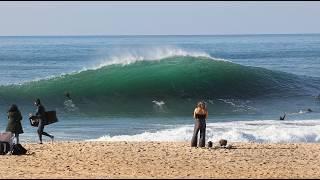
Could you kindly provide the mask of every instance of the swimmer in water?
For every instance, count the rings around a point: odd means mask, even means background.
[[[284,120],[286,116],[286,114],[285,112],[283,117],[280,116],[280,120]]]
[[[66,98],[70,100],[71,98],[71,97],[69,92],[66,92],[65,95]]]

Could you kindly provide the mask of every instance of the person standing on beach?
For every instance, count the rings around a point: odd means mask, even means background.
[[[37,110],[35,115],[36,115],[39,120],[38,128],[37,132],[39,137],[40,143],[41,145],[42,143],[42,135],[44,135],[50,137],[53,143],[54,136],[51,135],[43,131],[47,120],[46,121],[45,111],[46,113],[44,106],[41,104],[40,99],[37,99],[34,103],[35,106],[37,106]]]
[[[191,142],[191,147],[197,147],[198,136],[199,130],[200,132],[199,147],[204,147],[205,145],[206,124],[206,120],[208,116],[208,112],[207,110],[204,102],[200,102],[196,105],[198,106],[195,108],[193,116],[195,120],[195,123],[193,136]]]
[[[12,104],[8,111],[8,123],[6,128],[6,132],[12,132],[15,136],[16,140],[16,144],[19,144],[19,134],[25,133],[23,131],[23,129],[21,123],[22,117],[21,113],[18,108],[17,105],[13,104]]]

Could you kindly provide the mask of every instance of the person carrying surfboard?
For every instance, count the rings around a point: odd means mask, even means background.
[[[35,115],[39,120],[39,122],[37,132],[39,137],[40,143],[41,145],[42,143],[42,135],[44,135],[50,137],[53,143],[54,137],[54,136],[47,133],[43,131],[47,120],[46,117],[45,113],[46,113],[44,106],[41,104],[40,99],[36,99],[36,101],[34,103],[35,106],[37,106],[36,114]]]

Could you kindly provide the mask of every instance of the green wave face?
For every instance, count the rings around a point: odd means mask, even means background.
[[[50,79],[30,82],[20,85],[0,86],[0,97],[9,101],[31,101],[37,98],[43,99],[48,103],[61,103],[64,99],[64,93],[67,91],[71,93],[71,97],[80,102],[89,102],[98,106],[111,109],[115,106],[126,107],[133,111],[138,106],[143,107],[145,103],[149,107],[152,100],[164,100],[167,102],[188,101],[192,100],[192,104],[201,99],[230,98],[241,98],[245,99],[250,98],[270,97],[293,96],[307,93],[308,87],[307,80],[301,77],[286,73],[268,70],[261,68],[244,66],[229,62],[197,57],[185,56],[178,56],[154,61],[140,61],[127,65],[122,65],[118,64],[106,66],[99,69],[84,71]]]

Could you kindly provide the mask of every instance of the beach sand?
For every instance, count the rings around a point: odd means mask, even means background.
[[[247,143],[236,143],[232,144],[236,149],[213,149],[191,148],[188,142],[184,143],[146,142],[55,142],[54,144],[46,143],[42,145],[36,144],[22,144],[29,151],[27,155],[18,156],[10,155],[4,155],[0,156],[0,178],[320,178],[320,144],[305,143],[297,144],[269,144]]]

